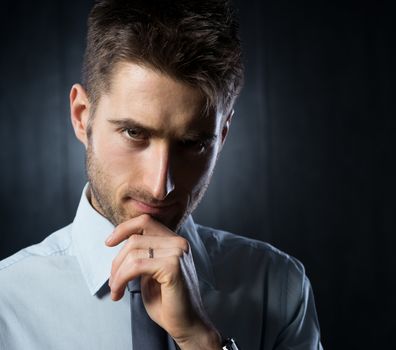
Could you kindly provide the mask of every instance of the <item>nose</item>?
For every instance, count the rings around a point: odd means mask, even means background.
[[[145,186],[150,192],[153,198],[160,201],[165,199],[175,188],[172,171],[171,156],[171,152],[170,145],[165,142],[158,142],[157,144],[150,146],[151,150],[147,165],[148,169],[145,175]]]

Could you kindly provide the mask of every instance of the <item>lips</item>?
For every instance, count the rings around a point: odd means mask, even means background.
[[[132,198],[129,198],[129,202],[134,206],[137,211],[144,213],[153,215],[164,214],[168,212],[175,207],[175,203],[167,204],[159,204],[153,205],[155,204],[149,204],[136,200]]]

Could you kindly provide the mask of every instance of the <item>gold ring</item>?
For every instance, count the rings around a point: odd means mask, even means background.
[[[148,254],[150,259],[153,259],[154,257],[154,249],[150,247],[148,249]]]

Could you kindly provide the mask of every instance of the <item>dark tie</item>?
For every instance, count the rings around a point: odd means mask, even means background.
[[[172,339],[163,328],[159,326],[153,321],[151,319],[147,313],[143,303],[140,287],[140,278],[136,278],[128,283],[128,288],[130,292],[131,319],[132,335],[132,350],[172,350],[177,349]]]

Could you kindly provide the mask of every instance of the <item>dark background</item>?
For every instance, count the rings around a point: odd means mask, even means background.
[[[390,2],[335,1],[255,0],[238,2],[246,67],[246,86],[238,102],[230,135],[208,193],[195,215],[198,222],[267,241],[295,256],[303,262],[313,285],[322,332],[323,344],[326,349],[396,349],[394,320],[396,288],[395,281],[395,171],[393,154],[395,147],[395,21]],[[90,0],[20,1],[2,0],[0,13],[0,259],[38,241],[72,220],[85,181],[83,147],[75,140],[69,121],[68,93],[72,83],[79,81],[87,14],[91,4]]]

